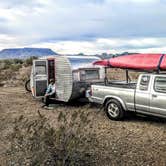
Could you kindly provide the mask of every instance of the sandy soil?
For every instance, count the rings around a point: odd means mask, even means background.
[[[97,164],[108,165],[141,165],[141,166],[145,165],[166,166],[166,120],[156,118],[152,118],[139,116],[129,116],[123,121],[118,122],[114,121],[110,121],[106,116],[104,112],[98,107],[92,107],[88,104],[83,106],[63,105],[59,105],[52,110],[46,110],[41,107],[42,103],[38,101],[33,99],[29,93],[25,92],[22,87],[16,87],[4,88],[0,87],[0,151],[0,165],[7,165],[6,160],[5,152],[9,149],[11,142],[8,141],[8,135],[13,131],[13,127],[15,123],[15,119],[22,115],[27,118],[33,119],[33,118],[37,117],[39,113],[47,117],[49,124],[55,128],[59,127],[58,126],[58,117],[61,112],[66,113],[69,118],[73,112],[79,112],[81,111],[86,113],[90,122],[90,126],[86,129],[92,133],[96,133],[96,137],[99,142],[98,146],[101,158],[97,160]],[[80,123],[84,123],[81,120]]]

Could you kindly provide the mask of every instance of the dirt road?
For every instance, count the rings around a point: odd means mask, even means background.
[[[86,114],[90,124],[87,128],[90,132],[95,134],[96,138],[99,142],[98,148],[99,148],[102,157],[97,160],[97,164],[101,163],[105,165],[145,165],[166,166],[166,120],[137,116],[130,116],[124,121],[119,122],[111,121],[107,118],[105,114],[100,108],[92,107],[88,105],[81,106],[61,105],[52,110],[46,110],[41,108],[42,104],[38,101],[34,100],[29,93],[26,93],[22,87],[4,88],[0,87],[0,151],[0,165],[6,165],[6,159],[5,152],[10,148],[11,142],[7,139],[11,132],[12,134],[16,118],[23,116],[27,118],[32,119],[39,116],[39,112],[44,116],[46,116],[50,125],[57,129],[58,125],[58,118],[59,114],[63,112],[67,117],[71,117],[73,114],[73,112],[83,112]],[[80,120],[79,123],[83,123],[84,122]]]
[[[0,87],[0,131],[1,135],[0,140],[0,154],[2,153],[8,148],[9,142],[7,142],[6,137],[12,130],[14,125],[15,119],[19,117],[21,115],[32,117],[36,114],[36,110],[39,108],[38,103],[35,102],[30,96],[30,95],[25,92],[23,88],[19,87],[5,88]]]

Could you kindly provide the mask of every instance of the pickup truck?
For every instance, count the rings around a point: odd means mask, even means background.
[[[137,113],[139,113],[161,117],[165,117],[166,119],[166,74],[159,74],[149,73],[147,74],[141,74],[138,79],[137,83],[108,83],[105,85],[98,84],[94,85],[91,85],[91,89],[87,92],[87,96],[90,102],[99,103],[97,104],[102,104],[109,118],[113,120],[120,120],[125,117],[126,112],[131,111]]]

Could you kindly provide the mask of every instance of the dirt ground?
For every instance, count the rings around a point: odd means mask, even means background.
[[[98,143],[94,146],[97,150],[98,157],[94,160],[94,165],[114,165],[121,166],[128,165],[133,166],[131,165],[145,166],[149,165],[160,166],[166,166],[166,120],[155,118],[139,116],[135,116],[133,115],[128,117],[123,121],[112,121],[108,119],[103,110],[98,107],[93,106],[93,107],[88,104],[77,106],[79,105],[57,105],[53,110],[48,110],[41,108],[42,103],[32,98],[30,94],[25,91],[23,87],[7,87],[9,88],[0,87],[0,165],[4,166],[7,165],[20,165],[15,163],[14,161],[10,162],[9,163],[8,156],[6,153],[10,148],[12,143],[8,138],[11,133],[13,133],[15,124],[18,117],[22,116],[25,118],[32,120],[39,116],[45,116],[49,124],[54,128],[59,128],[59,123],[58,118],[61,113],[65,113],[67,118],[72,116],[74,112],[77,113],[83,112],[87,117],[88,121],[90,125],[86,126],[85,124],[86,131],[82,126],[81,133],[85,131],[85,135],[91,133],[95,134],[96,139]],[[92,146],[93,142],[89,142],[89,147],[86,151],[91,151]],[[84,125],[84,121],[80,120],[75,123],[81,123]],[[27,163],[26,165],[32,165]],[[23,159],[25,156],[22,156]]]

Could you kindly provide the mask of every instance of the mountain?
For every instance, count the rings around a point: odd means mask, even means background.
[[[87,55],[83,53],[75,54],[77,57],[77,55],[80,56],[94,56],[98,57],[102,59],[108,59],[120,56],[130,55],[133,54],[138,54],[136,53],[128,52],[124,52],[122,53],[113,54],[109,53],[105,53],[92,55]]]
[[[42,56],[55,55],[59,55],[50,49],[46,48],[15,48],[13,49],[4,49],[1,51],[0,52],[0,59],[20,58],[21,59],[27,58],[31,56],[42,57]]]

